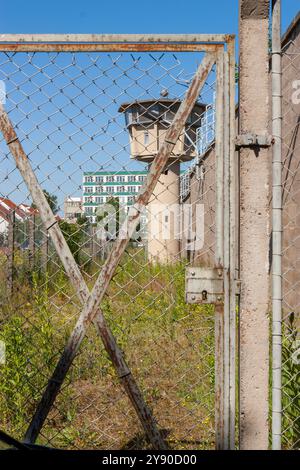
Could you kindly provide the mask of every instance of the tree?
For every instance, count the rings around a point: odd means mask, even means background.
[[[109,234],[110,239],[114,239],[118,237],[120,228],[120,225],[122,221],[122,215],[124,220],[124,218],[121,206],[118,197],[110,197],[104,206],[104,209],[110,206],[114,209],[112,211],[106,210],[101,215],[97,215],[96,219],[98,224],[99,223],[106,218],[107,221],[104,227],[105,231]],[[109,233],[112,224],[114,228],[114,233]]]
[[[81,226],[82,227],[86,227],[88,226],[90,222],[88,218],[85,214],[84,214],[77,216],[77,224]]]
[[[80,249],[82,246],[84,239],[84,231],[82,228],[82,226],[76,223],[69,223],[64,220],[59,222],[59,225],[72,254],[73,254],[75,260],[79,265],[79,259]]]
[[[55,215],[57,213],[59,209],[57,200],[57,196],[48,192],[47,190],[43,189],[43,192],[52,211]],[[37,208],[35,204],[33,202],[31,206],[31,207],[36,209]]]

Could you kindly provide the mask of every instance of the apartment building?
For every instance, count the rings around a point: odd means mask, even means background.
[[[82,201],[81,197],[70,197],[70,196],[64,199],[64,217],[66,221],[72,223],[72,222],[76,222],[77,218],[81,216],[83,213],[82,205]]]
[[[85,172],[83,175],[83,182],[82,186],[83,190],[82,197],[82,205],[84,214],[93,222],[97,221],[95,214],[98,206],[104,204],[113,197],[117,197],[121,206],[127,210],[134,201],[135,196],[137,195],[147,176],[147,171],[101,171],[97,172]]]

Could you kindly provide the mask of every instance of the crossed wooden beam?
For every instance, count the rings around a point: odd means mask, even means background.
[[[45,228],[49,234],[72,285],[82,304],[82,311],[72,332],[66,344],[63,352],[46,387],[25,435],[25,442],[34,443],[38,436],[78,350],[89,326],[93,322],[101,339],[119,378],[134,408],[148,438],[154,449],[167,449],[166,444],[158,429],[156,422],[149,408],[144,400],[141,392],[108,325],[100,308],[101,303],[117,266],[139,222],[141,212],[148,203],[159,178],[165,167],[173,149],[197,100],[204,83],[216,60],[216,53],[207,53],[204,57],[178,110],[171,125],[166,133],[164,141],[153,161],[146,181],[125,221],[120,230],[121,235],[115,242],[91,291],[88,288],[50,207],[34,173],[29,160],[19,140],[11,122],[4,108],[0,104],[0,129],[18,168],[38,209]]]

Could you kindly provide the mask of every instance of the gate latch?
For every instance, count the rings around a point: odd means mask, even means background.
[[[186,276],[185,295],[186,303],[197,304],[219,304],[223,303],[224,297],[223,272],[222,269],[198,267],[190,267],[186,269]]]
[[[268,134],[264,135],[260,135],[248,133],[244,133],[246,134],[240,134],[236,136],[235,143],[237,149],[243,147],[270,147],[273,142],[273,136],[272,136]]]

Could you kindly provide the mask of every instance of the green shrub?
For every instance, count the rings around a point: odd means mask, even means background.
[[[288,318],[288,322],[284,324],[283,329],[282,356],[282,362],[283,366],[282,371],[282,393],[283,415],[283,443],[284,447],[299,449],[300,445],[300,366],[298,329],[295,323],[295,318],[294,313],[291,313]]]
[[[4,324],[1,331],[1,339],[6,345],[6,362],[1,368],[0,395],[0,414],[3,421],[2,427],[16,435],[24,429],[28,423],[35,405],[39,399],[47,377],[49,377],[50,371],[53,366],[54,336],[54,331],[49,310],[47,282],[42,289],[39,288],[37,275],[33,274],[33,294],[32,311],[27,309],[26,304],[18,314],[13,314]]]

